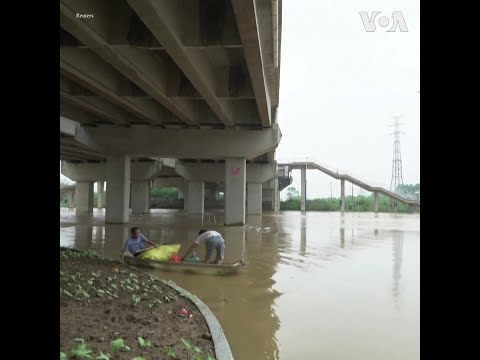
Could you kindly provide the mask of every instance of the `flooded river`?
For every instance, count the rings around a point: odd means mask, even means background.
[[[224,330],[236,360],[267,359],[390,360],[416,360],[420,358],[419,340],[420,262],[420,218],[418,214],[404,215],[361,213],[346,213],[343,217],[338,213],[310,212],[302,215],[299,211],[248,217],[246,227],[224,227],[222,214],[206,214],[202,216],[189,216],[180,212],[165,210],[152,210],[152,214],[144,216],[132,216],[129,225],[104,225],[103,213],[97,210],[92,217],[75,215],[74,210],[63,208],[60,213],[60,245],[82,249],[91,249],[104,256],[117,258],[131,226],[139,226],[148,239],[160,243],[173,241],[182,243],[182,249],[195,238],[200,228],[214,229],[222,234],[226,241],[225,262],[231,262],[243,257],[247,263],[236,276],[222,277],[155,272],[161,277],[172,280],[201,298],[211,309],[217,317]],[[201,257],[206,253],[203,245],[196,254]]]

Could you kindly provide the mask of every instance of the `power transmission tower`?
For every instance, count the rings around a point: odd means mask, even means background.
[[[400,131],[400,127],[399,116],[395,116],[394,121],[392,125],[390,125],[394,127],[394,132],[389,135],[394,135],[393,157],[392,166],[392,174],[391,178],[390,191],[397,193],[399,191],[398,187],[402,185],[403,187],[403,181],[402,164],[401,155],[400,136],[403,132]]]

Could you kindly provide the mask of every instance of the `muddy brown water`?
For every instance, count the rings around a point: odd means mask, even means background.
[[[246,227],[224,227],[222,213],[208,213],[203,216],[190,216],[174,210],[152,210],[151,215],[131,216],[130,225],[104,225],[103,211],[95,210],[93,216],[76,216],[74,209],[60,209],[60,245],[84,250],[91,249],[104,256],[116,258],[131,226],[139,226],[148,238],[159,243],[174,241],[182,244],[182,249],[195,238],[201,227],[219,231],[226,240],[226,263],[243,257],[247,264],[236,275],[227,277],[191,275],[154,270],[157,275],[175,282],[198,296],[210,307],[224,329],[236,360],[264,359],[395,360],[419,360],[420,234],[420,215],[397,214],[347,213],[342,217],[340,213],[310,212],[306,214],[294,212],[248,217]],[[196,254],[201,257],[206,253],[202,245]]]

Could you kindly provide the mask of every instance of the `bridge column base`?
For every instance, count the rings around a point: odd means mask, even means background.
[[[77,182],[76,187],[76,213],[81,214],[93,214],[93,199],[94,195],[93,182],[88,182],[80,181],[82,182]]]
[[[238,225],[242,226],[245,225],[245,214],[246,192],[246,159],[237,159],[231,158],[225,160],[225,225]]]
[[[129,223],[130,184],[130,168],[131,164],[130,160],[130,156],[112,156],[107,158],[106,169],[106,178],[108,189],[108,193],[106,197],[106,202],[105,223]]]
[[[190,181],[188,184],[188,195],[187,208],[189,214],[203,214],[204,212],[205,183],[202,181]]]
[[[132,181],[131,192],[131,202],[132,214],[146,214],[150,213],[150,182],[147,180],[143,180],[141,181]]]
[[[247,215],[262,215],[262,183],[247,183]]]

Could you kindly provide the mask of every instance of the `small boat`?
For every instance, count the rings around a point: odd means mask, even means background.
[[[225,264],[218,265],[214,264],[196,263],[183,262],[177,263],[170,261],[162,261],[146,259],[130,256],[125,256],[124,260],[128,265],[145,268],[153,269],[157,269],[165,271],[174,271],[194,274],[217,275],[228,275],[236,273],[240,267],[244,265],[244,260],[239,260],[232,264]]]

